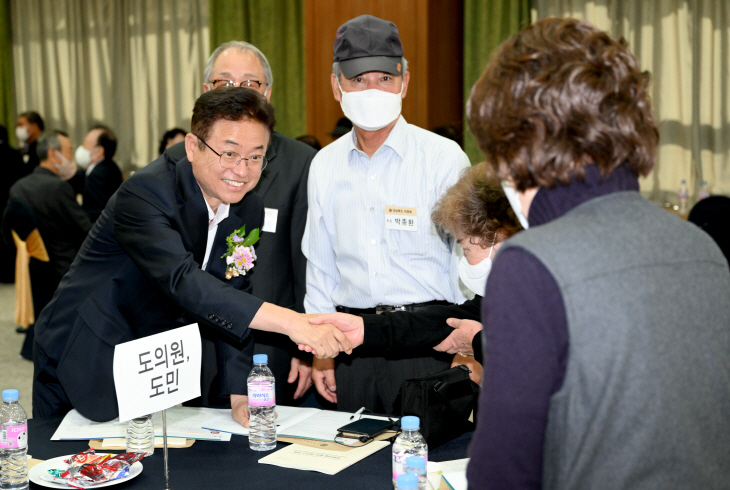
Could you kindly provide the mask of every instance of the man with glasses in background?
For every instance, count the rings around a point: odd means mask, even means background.
[[[316,152],[309,146],[274,131],[265,156],[269,162],[254,190],[263,200],[265,215],[260,241],[256,249],[257,256],[255,271],[250,278],[253,295],[267,302],[299,312],[304,312],[306,260],[301,251],[301,242],[306,222],[307,208],[307,180],[310,164]],[[271,100],[273,80],[270,65],[264,54],[249,42],[232,41],[220,45],[212,53],[205,68],[203,92],[229,87],[241,87],[253,90]],[[278,404],[293,405],[311,386],[311,355],[300,351],[284,337],[266,332],[254,332],[255,352],[268,354],[269,365],[276,379],[276,396]],[[215,377],[217,365],[214,357],[206,356],[204,360],[204,371],[208,372],[207,378]],[[168,154],[177,159],[185,157],[183,143],[166,150]]]
[[[112,370],[115,345],[197,321],[202,337],[208,340],[221,367],[220,377],[203,396],[230,399],[233,419],[248,427],[248,407],[246,379],[252,365],[249,328],[285,334],[295,342],[316,346],[317,354],[325,357],[350,348],[348,340],[333,326],[313,330],[305,316],[251,296],[248,269],[251,264],[229,264],[225,256],[230,252],[228,238],[236,240],[243,227],[247,236],[263,225],[264,211],[260,197],[252,192],[267,164],[265,153],[273,131],[274,111],[264,97],[250,90],[226,89],[203,94],[195,103],[190,133],[185,136],[185,159],[174,160],[165,154],[126,180],[108,204],[80,250],[52,300],[37,320],[34,359],[33,414],[37,417],[63,415],[73,407],[90,420],[107,421],[119,416]]]

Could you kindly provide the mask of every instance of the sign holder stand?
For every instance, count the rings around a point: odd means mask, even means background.
[[[162,411],[163,433],[163,446],[164,462],[165,484],[165,490],[170,490],[169,482],[168,461],[168,450],[167,437],[166,414],[166,409]]]

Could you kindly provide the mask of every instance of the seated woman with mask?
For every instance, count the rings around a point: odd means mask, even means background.
[[[360,345],[387,353],[401,349],[430,348],[457,355],[454,364],[461,364],[468,354],[473,354],[479,364],[482,360],[480,308],[492,260],[504,240],[522,229],[516,216],[499,184],[487,174],[485,164],[481,163],[467,170],[457,183],[446,192],[435,206],[432,215],[432,220],[439,229],[448,232],[456,238],[464,250],[464,255],[459,266],[459,274],[464,285],[474,292],[476,296],[460,305],[432,306],[411,312],[398,311],[358,316],[342,313],[324,314],[309,320],[312,324],[332,323],[347,334],[354,346]],[[331,400],[334,394],[327,389],[321,378],[314,381],[320,394]],[[472,362],[464,362],[474,371]]]

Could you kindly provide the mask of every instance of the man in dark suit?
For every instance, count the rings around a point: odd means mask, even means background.
[[[303,303],[305,288],[306,260],[301,251],[301,241],[306,223],[307,205],[307,180],[311,161],[316,153],[311,147],[274,131],[266,156],[269,162],[254,190],[262,198],[265,208],[265,219],[257,254],[257,273],[250,278],[254,296],[282,307],[304,312]],[[269,63],[261,51],[249,43],[234,41],[219,45],[210,56],[205,70],[203,92],[229,86],[244,87],[257,91],[270,101],[273,80]],[[268,354],[269,365],[277,381],[276,388],[277,403],[290,406],[311,387],[311,356],[300,351],[283,337],[265,332],[254,332],[256,353]],[[168,154],[181,158],[184,147],[181,143],[167,150]],[[208,359],[211,365],[215,360]],[[289,383],[282,383],[285,378]]]
[[[24,175],[30,174],[39,164],[39,159],[36,150],[38,139],[43,133],[44,129],[44,121],[38,112],[32,111],[26,111],[18,116],[15,133],[20,144],[22,145],[20,151],[25,165],[25,171]]]
[[[315,347],[319,356],[333,356],[341,349],[350,350],[349,342],[330,325],[321,330],[312,329],[304,316],[265,302],[248,294],[250,273],[227,279],[227,260],[221,256],[229,250],[225,239],[245,225],[248,233],[262,226],[264,212],[260,197],[250,192],[259,181],[274,121],[273,110],[263,97],[251,91],[230,89],[203,94],[193,107],[192,132],[185,137],[185,158],[176,161],[165,154],[122,184],[97,221],[54,297],[37,322],[33,400],[33,416],[60,415],[73,408],[94,421],[112,420],[118,413],[112,370],[114,345],[158,333],[186,323],[198,322],[202,334],[214,337],[219,364],[218,395],[230,397],[233,417],[247,427],[248,421],[246,378],[252,360],[241,357],[250,328],[286,334],[294,341]]]
[[[89,220],[75,199],[70,185],[61,178],[61,173],[65,177],[72,175],[75,168],[72,143],[67,135],[60,131],[51,131],[42,135],[37,141],[37,152],[41,162],[30,174],[20,179],[10,188],[8,204],[3,217],[2,234],[6,242],[12,243],[11,230],[27,225],[27,213],[17,213],[19,206],[25,208],[34,221],[48,254],[49,262],[44,262],[31,257],[29,265],[35,318],[38,319],[42,310],[50,301],[63,276],[68,270],[91,227]],[[28,359],[32,359],[33,325],[28,328],[21,355]]]
[[[82,206],[92,223],[98,219],[110,198],[122,183],[122,174],[118,166],[113,159],[117,146],[117,140],[115,134],[110,128],[100,124],[94,126],[86,135],[82,144],[76,150],[75,155],[77,164],[83,169],[78,172],[72,183],[77,191],[81,191],[83,197]]]

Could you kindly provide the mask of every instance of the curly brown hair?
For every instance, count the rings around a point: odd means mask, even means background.
[[[477,243],[484,247],[503,240],[521,230],[522,228],[500,185],[494,177],[490,176],[486,164],[482,162],[466,170],[457,183],[447,190],[435,205],[431,215],[432,220],[442,233],[447,230],[459,239],[467,236],[477,240]]]
[[[567,184],[572,177],[584,178],[584,166],[595,162],[605,176],[625,162],[637,175],[647,175],[653,168],[659,136],[649,101],[649,73],[640,71],[639,62],[629,50],[624,39],[614,40],[591,24],[577,19],[548,18],[531,25],[509,39],[500,46],[472,90],[467,107],[468,122],[481,148],[500,179],[510,180],[518,191],[537,186],[552,187],[559,183]]]

